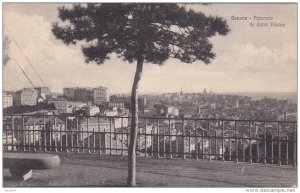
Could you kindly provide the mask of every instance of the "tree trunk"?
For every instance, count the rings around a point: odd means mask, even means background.
[[[136,184],[136,143],[137,139],[138,121],[138,93],[137,93],[139,82],[141,78],[143,68],[143,64],[144,58],[142,55],[138,60],[133,84],[132,88],[131,97],[131,105],[132,117],[131,124],[130,143],[128,149],[128,172],[127,185],[132,187],[137,185]]]

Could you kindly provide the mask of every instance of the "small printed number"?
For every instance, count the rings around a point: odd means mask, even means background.
[[[5,192],[16,192],[16,190],[14,189],[5,189]]]

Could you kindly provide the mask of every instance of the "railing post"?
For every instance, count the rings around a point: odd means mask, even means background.
[[[99,134],[98,132],[99,142],[99,154],[101,154],[101,136],[102,138],[100,124],[100,119],[98,115],[97,119],[98,129]],[[104,132],[104,136],[105,138],[105,134]],[[123,134],[123,129],[122,132]]]
[[[41,147],[41,135],[42,131],[41,127],[43,126],[39,126],[38,135],[38,149],[40,152],[42,148]]]
[[[131,121],[130,123],[130,127],[128,123],[128,125],[125,132],[125,141],[127,141],[127,149],[124,150],[127,151],[127,156],[128,154],[129,142],[130,138],[129,133],[129,129],[131,129]],[[130,120],[129,118],[128,121]]]
[[[85,149],[84,150],[85,146],[84,131],[83,127],[84,129],[84,125],[83,122],[81,128],[80,126],[79,129],[81,134],[82,148],[81,147],[82,151],[83,153]],[[84,118],[82,118],[82,123],[83,121],[84,123]]]
[[[55,152],[58,152],[58,147],[57,149],[58,143],[58,135],[60,134],[56,133],[55,134],[55,141],[54,139],[55,145]]]
[[[54,146],[55,144],[56,136],[56,132],[54,135],[54,129],[56,129],[52,124],[49,129],[49,147],[50,145],[49,150],[52,149],[50,150],[55,150],[55,147],[52,148],[53,144],[52,146],[52,140],[54,140]],[[49,123],[52,123],[50,121],[49,119]]]
[[[124,131],[123,120],[123,116],[121,119],[121,133],[122,137],[121,140],[122,138],[121,142],[122,144],[121,145],[121,150],[122,148],[121,153],[121,155],[124,156]]]
[[[242,132],[241,144],[242,148],[242,162],[245,162],[245,154],[244,141],[244,133]]]
[[[79,124],[78,117],[76,117],[76,149],[78,154],[80,150],[79,149],[79,138],[78,140],[79,137],[80,135],[81,137],[79,129]]]
[[[12,140],[12,147],[11,151],[14,151],[15,148],[14,143],[14,131],[15,133],[14,124],[14,118],[12,114],[11,119],[11,126]]]
[[[202,131],[202,140],[201,141],[202,149],[201,150],[202,158],[203,160],[205,156],[204,155],[205,151],[204,153],[204,131]]]
[[[294,126],[293,131],[294,131],[293,134],[293,142],[292,140],[293,146],[293,166],[296,167],[297,165],[297,126],[295,122],[293,125]]]
[[[46,153],[47,149],[47,136],[46,123],[45,116],[43,116],[43,122],[44,136],[44,150]],[[50,138],[50,132],[49,134],[49,140]]]
[[[61,134],[61,132],[59,130],[62,128],[58,129],[57,128],[56,121],[56,117],[54,117],[54,127],[53,132],[54,130],[57,131],[56,133],[55,131],[55,151],[58,152],[58,136],[62,135]],[[60,133],[57,133],[58,131]]]
[[[185,142],[184,137],[185,133],[184,124],[184,118],[182,121],[182,158],[185,159],[186,159],[185,150]]]
[[[178,133],[176,129],[176,136],[175,147],[175,151],[176,153],[175,154],[178,159],[179,157],[179,142],[177,141],[179,141],[178,137],[179,135],[179,131]]]
[[[231,162],[232,158],[232,151],[231,138],[232,130],[231,132],[230,124],[228,130],[229,144],[229,159]],[[230,128],[230,133],[229,131]]]
[[[278,165],[281,165],[281,146],[280,131],[280,127],[279,123],[277,123],[278,125],[278,136],[277,134],[278,138]]]
[[[5,149],[8,150],[9,149],[8,140],[8,131],[9,129],[7,127],[3,130],[5,130],[5,137],[6,141],[5,139],[5,146],[6,144]]]
[[[224,163],[225,159],[224,146],[224,129],[225,127],[224,120],[222,120],[222,160]]]
[[[210,122],[208,119],[208,136],[209,150],[209,161],[213,160],[211,158],[211,147],[212,149],[211,144],[210,130]]]
[[[158,159],[160,156],[159,152],[160,154],[160,147],[159,134],[160,133],[159,128],[159,119],[157,119],[157,155]]]
[[[67,120],[68,122],[68,118],[66,115],[65,120],[65,147],[67,154],[69,152],[68,147],[68,136],[67,138],[68,132],[68,127]]]
[[[153,153],[154,149],[154,136],[153,138],[154,134],[153,130],[151,130],[151,156],[155,155],[153,154],[154,152]]]
[[[16,131],[17,131],[16,141],[17,139],[16,149],[17,151],[20,150],[21,143],[20,134],[21,130],[20,129],[20,125],[18,124],[16,125],[17,129]]]
[[[147,152],[148,154],[147,150],[147,120],[145,117],[145,131],[144,135],[145,141],[144,139],[145,143],[145,147],[144,145],[145,149],[145,157],[149,157],[148,156]]]
[[[95,141],[96,141],[95,133],[95,129],[93,127],[93,153],[97,152],[96,151],[96,145]]]
[[[35,126],[36,128],[35,120],[35,116],[33,116],[33,132],[32,130],[33,136],[33,151],[36,151],[35,144]]]
[[[289,162],[289,146],[288,148],[289,144],[288,141],[289,143],[288,138],[288,136],[286,136],[286,163],[288,166]]]
[[[215,130],[214,134],[215,132],[215,159],[216,159],[218,155],[219,158],[220,154],[219,156],[220,151],[219,153],[219,147],[218,149],[219,145],[217,143],[217,131]]]
[[[198,145],[197,130],[197,124],[195,123],[197,123],[195,120],[194,124],[195,122],[194,126],[195,130],[195,143],[194,141],[195,147],[195,159],[198,160],[199,150],[198,149]]]
[[[273,138],[273,134],[271,134],[271,162],[273,165],[274,161],[274,152],[273,154],[274,149]]]
[[[189,139],[189,158],[191,158],[191,130],[187,131],[190,133],[188,133]]]
[[[30,150],[31,144],[31,135],[30,137],[31,133],[31,129],[30,126],[31,128],[30,124],[28,127],[27,134],[28,141],[26,142],[28,142],[27,146],[28,150]]]
[[[251,138],[251,124],[249,120],[248,124],[249,132],[249,162],[251,165],[252,161],[252,144],[251,141],[252,143]]]
[[[169,159],[172,159],[172,136],[171,138],[172,134],[171,121],[171,120],[170,116],[169,118]]]
[[[266,129],[266,124],[264,121],[264,155],[263,164],[266,164],[267,162],[267,144]]]
[[[23,137],[22,135],[23,139],[23,151],[26,151],[26,132],[25,123],[24,116],[22,116],[22,127],[23,133],[22,131]]]
[[[62,130],[62,126],[59,126],[59,130],[60,136],[59,134],[60,138],[59,136],[60,144],[60,151],[63,151],[63,147],[62,149],[63,145],[63,139]]]
[[[257,149],[256,147],[257,151],[257,162],[259,162],[260,155],[259,148],[259,141],[258,132],[256,135],[257,145]]]
[[[106,136],[109,136],[105,134],[109,133],[110,132],[106,132],[106,128],[104,126],[104,143],[103,141],[104,145],[104,149],[103,147],[104,153],[105,154],[107,154],[106,139]],[[127,139],[128,137],[129,133],[128,135],[128,129],[127,132]],[[129,147],[128,144],[128,140],[127,143],[127,147]]]
[[[239,148],[238,150],[238,146],[237,131],[237,124],[236,126],[237,122],[235,121],[234,120],[235,126],[235,147],[236,145],[235,150],[235,155],[236,153],[235,158],[235,162],[238,163],[239,162],[239,158],[238,160],[239,157],[238,154]]]
[[[17,129],[16,130],[17,132],[16,141],[17,139],[16,143],[17,141],[16,148],[17,151],[20,150],[21,143],[20,134],[21,130],[20,129],[20,125],[18,124],[16,125]]]
[[[110,134],[110,147],[109,150],[110,148],[109,152],[110,150],[110,155],[112,155],[112,131],[111,122],[111,118],[109,118],[109,122],[110,132],[109,130]]]
[[[74,150],[73,145],[74,145],[74,141],[73,137],[74,139],[73,132],[73,128],[70,128],[71,136],[70,134],[71,138],[71,152],[75,151]]]
[[[87,129],[86,134],[87,132],[87,146],[88,154],[91,154],[90,143],[90,137],[89,133],[90,135],[89,128],[89,117],[86,117],[87,121]]]
[[[166,143],[165,145],[166,138],[165,134],[167,133],[163,132],[163,157],[165,157]]]
[[[116,148],[116,156],[118,153],[118,132],[116,130],[116,120],[114,117],[113,120],[114,124],[113,125],[114,129],[114,133]]]

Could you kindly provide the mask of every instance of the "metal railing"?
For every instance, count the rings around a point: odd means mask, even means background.
[[[140,117],[136,150],[137,155],[144,156],[150,156],[170,158],[183,158],[217,160],[227,161],[256,163],[296,165],[297,161],[297,122],[279,121],[237,120],[217,119],[170,118],[150,118]],[[41,116],[23,115],[15,115],[3,118],[3,143],[4,151],[44,151],[69,152],[117,155],[127,155],[130,138],[130,131],[131,117],[87,116],[61,116],[45,115]]]

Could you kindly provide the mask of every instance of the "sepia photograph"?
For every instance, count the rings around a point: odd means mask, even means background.
[[[2,187],[7,192],[16,192],[16,188],[105,188],[127,187],[134,188],[180,188],[242,188],[247,192],[294,192],[298,189],[297,150],[297,120],[298,20],[298,3],[207,3],[131,2],[123,3],[69,2],[63,3],[45,2],[17,3],[3,2],[2,7],[2,97]]]

